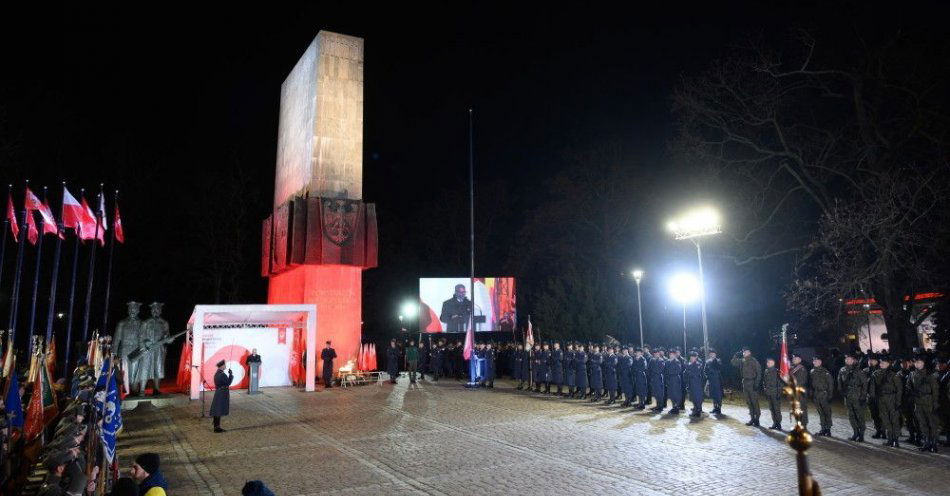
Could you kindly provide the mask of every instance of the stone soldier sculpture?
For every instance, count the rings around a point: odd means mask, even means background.
[[[116,326],[114,334],[114,348],[120,360],[121,366],[126,373],[129,381],[133,383],[136,377],[136,372],[134,366],[137,362],[130,360],[129,355],[140,348],[141,342],[143,321],[139,316],[141,304],[134,301],[127,302],[128,317],[120,321]],[[127,387],[131,388],[133,384],[127,384]]]
[[[858,357],[852,353],[848,353],[845,358],[845,366],[840,369],[838,376],[838,384],[843,396],[853,433],[850,440],[863,443],[866,426],[866,420],[865,413],[867,405],[867,378],[862,370],[858,365]]]
[[[762,375],[761,364],[752,356],[751,351],[748,347],[743,347],[740,352],[736,353],[731,362],[734,367],[739,368],[742,384],[743,393],[750,415],[750,421],[745,424],[749,426],[759,426],[760,410],[758,400],[758,390],[760,386]]]
[[[781,401],[784,385],[777,368],[775,360],[771,357],[766,360],[766,368],[763,375],[763,392],[767,399],[772,420],[772,424],[768,429],[777,430],[781,430]]]
[[[901,430],[900,419],[900,406],[902,399],[902,381],[891,367],[892,359],[886,355],[879,357],[880,366],[872,374],[870,387],[871,393],[877,401],[879,414],[881,418],[881,425],[887,440],[883,446],[899,448],[899,438]]]
[[[708,352],[708,357],[705,364],[704,371],[706,377],[710,397],[713,403],[713,408],[710,412],[715,415],[721,415],[721,409],[723,397],[723,391],[721,369],[722,368],[721,361],[717,356],[717,352],[711,348]]]
[[[821,429],[816,434],[816,436],[831,436],[832,419],[831,402],[831,398],[834,391],[834,381],[830,372],[822,366],[822,359],[816,355],[813,359],[813,367],[810,373],[810,395],[815,404],[820,420]]]
[[[162,303],[155,302],[150,305],[151,317],[142,323],[141,339],[136,358],[130,360],[134,362],[130,367],[135,370],[135,377],[129,380],[139,385],[139,395],[146,394],[148,381],[152,381],[155,395],[160,394],[160,383],[164,375],[164,365],[167,343],[170,337],[168,322],[161,318]]]

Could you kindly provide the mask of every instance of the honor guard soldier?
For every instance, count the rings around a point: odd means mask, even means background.
[[[939,388],[939,382],[935,373],[928,372],[926,368],[926,357],[918,354],[915,358],[915,370],[910,374],[909,385],[909,390],[914,406],[915,415],[922,440],[922,445],[919,450],[937,453],[937,437],[939,430],[937,413]]]
[[[387,373],[389,376],[389,382],[392,384],[396,384],[399,373],[400,351],[397,346],[397,341],[394,339],[390,342],[390,346],[387,350]]]
[[[431,362],[433,381],[438,381],[443,372],[444,350],[444,342],[440,340],[436,343],[431,352],[432,353],[430,362]]]
[[[883,446],[899,448],[899,438],[901,430],[900,409],[902,398],[902,382],[895,371],[891,368],[892,360],[887,354],[879,357],[880,367],[875,370],[871,376],[870,387],[872,396],[876,398],[883,431],[887,440]]]
[[[618,381],[617,372],[618,358],[614,347],[608,347],[605,354],[603,366],[604,385],[607,391],[607,405],[613,404],[616,400],[618,388]]]
[[[531,349],[526,345],[521,355],[522,356],[521,367],[521,381],[520,385],[527,383],[524,389],[530,389],[531,377]]]
[[[642,349],[636,347],[632,361],[632,369],[631,371],[635,394],[638,402],[635,408],[637,410],[644,410],[647,403],[649,402],[648,383],[647,375],[648,361],[644,354]]]
[[[550,394],[551,378],[550,361],[551,363],[551,352],[549,343],[544,343],[540,355],[540,359],[539,363],[541,372],[541,382],[543,382],[545,394]]]
[[[593,350],[588,359],[591,394],[591,402],[599,401],[603,396],[603,375],[602,371],[604,359],[603,355],[600,351],[599,345],[594,345]]]
[[[654,355],[651,346],[648,344],[643,344],[642,347],[643,356],[646,361],[647,365],[647,371],[649,370],[649,362],[653,359]],[[652,391],[652,386],[649,379],[649,373],[647,372],[647,384],[645,404],[651,404],[653,396]]]
[[[663,348],[656,348],[653,359],[649,363],[648,373],[650,384],[650,390],[655,400],[655,406],[650,410],[656,413],[660,413],[666,408],[666,401],[664,379],[663,371],[665,367],[665,360],[663,356],[664,351]]]
[[[233,373],[229,368],[226,375],[225,372],[226,361],[222,359],[216,365],[217,369],[214,376],[214,381],[215,389],[210,410],[210,415],[213,419],[213,431],[216,433],[222,433],[226,431],[220,427],[220,417],[229,415],[229,388],[233,381]]]
[[[490,389],[494,388],[494,379],[497,373],[496,366],[497,353],[491,342],[485,344],[484,354],[485,362],[485,369],[484,373],[485,375],[484,382],[486,387]]]
[[[871,437],[874,439],[886,439],[885,430],[882,424],[882,419],[879,410],[879,401],[875,394],[874,389],[871,382],[873,374],[879,367],[879,355],[870,352],[867,356],[867,367],[863,369],[863,373],[868,382],[868,393],[867,398],[868,406],[875,431]]]
[[[584,399],[586,395],[588,386],[587,361],[587,354],[584,345],[579,343],[576,348],[574,356],[575,368],[575,398]]]
[[[822,359],[816,355],[813,359],[813,367],[810,373],[810,395],[815,404],[819,416],[821,429],[815,435],[831,437],[832,418],[831,399],[834,389],[834,382],[831,373],[822,366]]]
[[[549,367],[551,378],[550,380],[552,384],[556,385],[556,393],[558,396],[562,396],[562,389],[564,381],[564,372],[563,368],[564,362],[564,353],[559,342],[554,342],[550,355],[549,362]]]
[[[683,368],[678,356],[679,348],[674,348],[671,352],[669,359],[665,362],[663,371],[664,381],[667,390],[666,394],[670,398],[672,409],[668,412],[671,414],[677,414],[681,412],[679,406],[682,402],[683,388],[682,380],[683,376]]]
[[[792,366],[789,373],[793,376],[798,387],[808,390],[808,371],[802,362],[802,355],[793,352],[792,357]],[[799,399],[800,409],[802,413],[801,418],[801,422],[803,427],[807,428],[808,420],[808,395],[802,395]]]
[[[630,353],[630,347],[624,347],[618,362],[618,375],[620,386],[624,396],[624,400],[621,407],[630,407],[635,397],[635,386],[633,380],[633,373],[632,371],[634,360]]]
[[[840,369],[838,376],[838,384],[844,398],[844,402],[853,432],[850,440],[863,443],[866,426],[865,413],[868,387],[866,378],[863,371],[858,365],[858,358],[853,352],[845,355],[845,366]]]
[[[524,359],[523,345],[519,343],[516,347],[513,357],[512,371],[513,379],[518,382],[516,389],[518,390],[522,390],[524,385],[524,377],[522,374],[522,366]]]
[[[564,396],[573,397],[574,393],[574,388],[576,384],[575,377],[576,372],[575,368],[575,354],[573,342],[568,342],[566,346],[566,350],[564,354],[563,363],[564,377],[567,390]]]
[[[702,417],[702,407],[704,396],[704,386],[705,382],[704,371],[704,365],[698,360],[698,354],[695,350],[690,352],[685,375],[691,402],[693,406],[690,417]]]
[[[781,430],[781,421],[782,417],[781,410],[781,401],[783,386],[783,382],[776,367],[775,359],[769,357],[766,361],[766,368],[763,374],[763,392],[767,399],[773,423],[768,429],[777,430]]]
[[[909,434],[908,438],[908,442],[917,446],[922,446],[920,433],[914,411],[914,403],[913,398],[910,394],[910,376],[914,369],[914,362],[912,358],[904,358],[901,362],[901,368],[898,372],[898,376],[901,378],[903,386],[902,390],[903,396],[903,400],[901,403],[901,413],[904,426],[908,429]]]
[[[742,385],[743,394],[749,411],[750,421],[745,424],[749,426],[759,426],[760,410],[758,399],[758,391],[760,386],[762,375],[761,364],[752,356],[751,351],[748,347],[743,347],[733,358],[731,364],[735,367],[739,369]]]
[[[942,361],[938,361],[937,369],[940,391],[938,403],[938,412],[945,439],[944,446],[950,446],[950,358],[944,358]]]
[[[715,415],[721,415],[722,400],[724,395],[723,392],[721,368],[722,368],[721,361],[717,356],[717,352],[713,349],[709,349],[704,371],[706,378],[710,396],[713,403],[713,408],[711,413]]]
[[[544,382],[544,372],[541,360],[542,351],[540,344],[535,344],[531,354],[531,368],[532,380],[534,384],[533,392],[540,392],[542,382]]]

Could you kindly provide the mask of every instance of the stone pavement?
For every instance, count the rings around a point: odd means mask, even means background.
[[[245,480],[261,479],[279,496],[322,494],[370,495],[435,494],[642,494],[797,494],[794,452],[785,444],[783,434],[742,425],[747,419],[744,408],[726,404],[723,419],[660,415],[519,392],[503,380],[492,390],[466,391],[457,381],[424,382],[419,389],[408,390],[405,378],[401,383],[304,393],[294,388],[270,388],[255,397],[232,391],[231,416],[223,418],[224,434],[212,434],[210,419],[200,419],[200,402],[157,408],[140,407],[125,413],[125,432],[120,438],[119,455],[124,470],[140,452],[155,451],[161,453],[163,470],[170,483],[169,495],[239,495]],[[898,450],[880,447],[878,440],[863,444],[820,437],[809,452],[812,469],[825,494],[946,494],[950,483],[950,447],[937,454],[918,453],[912,446]],[[846,417],[836,416],[834,433],[838,438],[850,435]],[[767,409],[763,407],[763,423],[769,424]]]

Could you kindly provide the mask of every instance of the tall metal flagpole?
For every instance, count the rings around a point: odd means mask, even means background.
[[[67,377],[71,372],[69,366],[72,347],[72,334],[74,318],[74,310],[76,283],[78,269],[79,255],[79,250],[81,243],[81,237],[79,231],[82,226],[77,226],[74,230],[76,235],[72,266],[72,272],[68,302],[67,317],[67,331],[65,371]],[[84,198],[84,188],[80,188],[80,198]],[[64,186],[64,195],[65,193],[65,184]]]
[[[470,204],[470,292],[471,297],[470,314],[470,327],[474,342],[475,326],[474,316],[475,312],[475,294],[474,290],[475,270],[475,246],[474,203],[474,161],[473,138],[473,109],[469,107],[469,182]],[[470,367],[470,382],[474,385],[476,378],[474,375],[475,367]],[[473,353],[469,360],[477,360]]]
[[[58,280],[58,276],[60,264],[62,243],[65,231],[63,216],[64,210],[64,205],[61,209],[61,214],[57,226],[57,237],[54,251],[53,266],[50,285],[50,292],[47,316],[46,335],[46,343],[51,343],[52,338],[53,318],[54,320],[56,301]],[[63,187],[65,193],[65,181]]]
[[[11,292],[11,300],[9,324],[10,342],[15,349],[16,326],[17,326],[19,292],[21,280],[22,266],[26,238],[28,237],[28,231],[25,229],[20,232],[15,269],[15,275],[13,285]],[[20,226],[26,227],[26,220],[27,212],[24,204],[21,214]],[[26,181],[27,187],[30,181]]]
[[[107,278],[107,283],[105,295],[104,312],[103,316],[102,333],[107,333],[110,335],[113,333],[108,333],[108,320],[110,301],[112,276],[113,258],[116,239],[116,230],[114,224],[111,231],[110,246],[108,259]],[[114,205],[117,205],[118,193],[120,192],[116,189],[114,199]],[[113,223],[115,223],[115,218],[113,218]]]
[[[33,356],[33,351],[34,341],[32,337],[36,332],[36,308],[38,299],[39,279],[42,257],[43,240],[45,236],[45,220],[41,214],[38,229],[38,236],[34,277],[33,282],[33,290],[31,302],[31,307],[29,325],[28,329],[31,337],[29,348],[29,356]],[[44,201],[47,195],[47,188],[44,186]]]
[[[4,225],[2,239],[2,244],[0,244],[0,288],[2,288],[2,278],[5,259],[5,252],[7,236],[10,229],[10,219],[4,214]],[[9,198],[12,198],[12,184],[8,184],[8,202],[10,202]],[[6,208],[7,204],[3,206]]]
[[[97,250],[96,242],[100,231],[102,216],[101,208],[98,207],[102,204],[103,184],[100,184],[100,192],[97,198],[97,210],[95,214],[96,225],[93,238],[91,244],[88,268],[87,287],[86,291],[85,304],[83,327],[83,343],[87,341],[88,335],[94,279],[96,250]]]

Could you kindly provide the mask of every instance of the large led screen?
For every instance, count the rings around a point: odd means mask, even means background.
[[[421,278],[419,284],[420,311],[419,316],[419,327],[421,332],[439,333],[444,332],[466,332],[469,326],[472,301],[470,293],[470,280],[467,276],[456,278]],[[480,277],[474,279],[474,318],[476,331],[512,331],[516,324],[515,281],[514,277]]]

